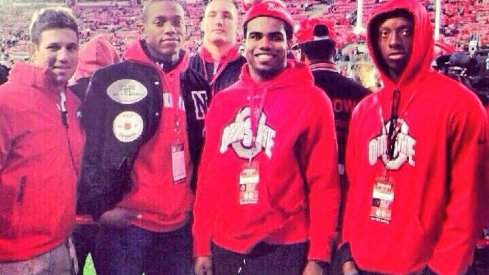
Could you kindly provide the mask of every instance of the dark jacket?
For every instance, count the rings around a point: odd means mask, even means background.
[[[82,121],[87,137],[79,186],[79,194],[78,203],[79,213],[89,213],[97,220],[102,213],[113,208],[131,188],[131,173],[134,161],[141,146],[153,136],[159,126],[162,107],[162,80],[155,64],[147,61],[130,60],[98,70],[93,76],[89,85],[86,99],[81,108]],[[205,80],[197,73],[190,69],[180,74],[181,84],[181,93],[185,104],[188,136],[191,158],[196,167],[198,162],[202,140],[203,124],[203,117],[211,96],[209,87]]]
[[[224,62],[220,65],[224,67],[218,69],[215,78],[211,79],[216,66],[209,60],[208,56],[209,54],[203,49],[191,56],[189,64],[189,67],[196,71],[200,74],[210,83],[213,93],[221,91],[235,83],[239,78],[241,71],[241,67],[246,63],[246,59],[237,52],[237,49],[233,48],[234,52],[226,56],[223,61]]]
[[[349,122],[354,108],[363,98],[371,93],[368,89],[348,78],[340,74],[336,69],[335,65],[331,63],[321,62],[310,64],[311,71],[314,77],[315,85],[324,90],[331,100],[335,117],[335,127],[337,136],[339,157],[339,163],[344,164],[346,140],[348,132]]]
[[[9,74],[10,69],[7,67],[3,65],[0,65],[0,85],[6,82],[7,82]]]

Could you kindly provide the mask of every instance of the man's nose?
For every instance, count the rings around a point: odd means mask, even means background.
[[[223,16],[219,16],[217,19],[217,23],[219,27],[220,26],[224,25],[224,17]]]
[[[261,42],[260,47],[260,48],[265,49],[270,49],[272,45],[272,40],[266,36],[262,38],[260,42]]]
[[[68,60],[71,53],[66,47],[63,47],[58,51],[57,58],[60,61],[66,61]]]
[[[389,46],[393,47],[397,46],[401,44],[401,35],[396,32],[392,32],[389,38]]]
[[[172,24],[169,22],[168,22],[164,25],[163,29],[164,27],[164,32],[167,33],[176,33],[177,31],[177,27]]]

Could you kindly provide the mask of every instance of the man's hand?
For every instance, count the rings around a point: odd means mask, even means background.
[[[194,271],[196,275],[212,275],[212,261],[211,257],[205,256],[200,256],[196,258],[195,262]]]
[[[354,262],[352,261],[346,261],[342,266],[342,270],[343,274],[347,274],[352,275],[359,274],[359,273],[356,267]]]
[[[135,212],[122,208],[114,208],[114,209],[104,212],[99,219],[99,222],[105,225],[117,227],[122,228],[129,226],[133,220],[142,218],[142,215],[139,214]]]
[[[312,260],[309,260],[304,270],[303,275],[323,275],[323,269],[319,264]],[[324,274],[326,274],[325,272]]]

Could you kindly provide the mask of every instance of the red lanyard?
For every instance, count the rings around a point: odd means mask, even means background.
[[[206,62],[202,57],[202,63],[204,74],[205,79],[208,81],[209,81],[209,85],[212,87],[217,78],[220,76],[226,67],[229,62],[226,62],[222,64],[218,63],[214,63],[214,73],[212,74],[212,78],[210,79],[208,74],[207,71]],[[217,71],[216,68],[216,64],[217,66]],[[213,93],[215,92],[213,91],[212,91]]]
[[[259,127],[260,121],[259,121],[264,107],[265,101],[268,93],[268,89],[269,88],[265,87],[263,92],[261,96],[260,104],[257,110],[255,103],[255,98],[254,89],[251,89],[249,96],[249,98],[251,102],[250,114],[252,137],[252,141],[251,148],[255,148],[256,143],[256,139],[258,136]],[[253,158],[253,154],[254,152],[251,153],[249,161],[250,161],[250,163]]]
[[[174,83],[173,79],[172,79],[164,72],[162,73],[164,82],[162,86],[168,90],[173,101],[174,115],[174,130],[178,140],[180,139],[181,129],[181,113],[182,113],[180,109],[180,90],[178,83]]]

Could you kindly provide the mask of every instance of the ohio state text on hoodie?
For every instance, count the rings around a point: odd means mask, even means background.
[[[469,263],[479,229],[479,222],[482,205],[480,196],[483,190],[482,185],[477,179],[478,170],[482,163],[479,152],[486,140],[485,133],[486,124],[481,104],[473,93],[457,82],[431,69],[430,64],[433,57],[433,35],[429,17],[425,9],[418,1],[404,0],[395,0],[384,5],[369,22],[368,29],[369,50],[382,77],[384,88],[377,93],[365,98],[357,107],[353,113],[347,145],[346,167],[350,185],[347,201],[343,237],[344,241],[350,243],[353,257],[360,269],[391,274],[405,274],[419,271],[428,266],[439,274],[463,274]],[[372,35],[378,31],[378,16],[397,9],[406,10],[414,16],[412,54],[397,84],[389,78],[378,54]],[[373,187],[385,170],[390,178],[394,190],[390,224],[370,219],[373,203]],[[387,135],[393,92],[397,88],[400,92],[399,115],[398,124],[400,131],[395,142],[395,150],[393,159],[387,158]]]

